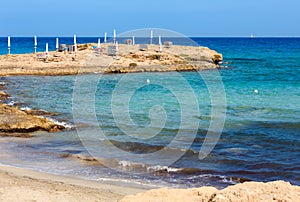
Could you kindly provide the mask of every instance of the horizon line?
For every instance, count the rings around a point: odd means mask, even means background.
[[[281,35],[275,36],[277,35],[272,36],[268,35],[255,36],[247,35],[248,36],[241,35],[237,35],[229,36],[227,35],[223,36],[219,35],[221,36],[187,36],[185,37],[192,38],[300,38],[300,34],[299,36],[289,36]],[[62,36],[54,35],[36,35],[37,37],[48,38],[52,38],[56,37],[60,38],[72,38],[75,36],[73,35],[60,35]],[[30,38],[36,36],[34,35],[0,35],[0,38],[6,38],[9,36],[12,38]],[[102,38],[105,36],[89,35],[77,35],[76,33],[77,38],[95,38],[99,37]],[[183,37],[173,36],[164,36],[167,37],[181,38]],[[113,36],[106,36],[109,38],[113,38]],[[123,38],[126,36],[118,36]],[[146,37],[148,36],[144,36],[142,37]],[[138,37],[140,36],[135,36]]]

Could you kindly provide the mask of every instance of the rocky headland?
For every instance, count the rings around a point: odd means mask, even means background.
[[[9,55],[0,55],[0,67],[1,69],[0,76],[13,75],[68,75],[92,73],[117,73],[140,72],[154,72],[177,71],[188,71],[210,69],[214,69],[219,68],[219,63],[223,59],[221,54],[206,47],[178,46],[174,45],[167,48],[165,46],[161,52],[159,45],[148,45],[146,49],[142,49],[137,45],[119,44],[117,50],[116,55],[108,55],[108,49],[114,44],[102,44],[100,48],[95,48],[96,44],[78,44],[78,52],[62,52],[54,51],[47,53]]]

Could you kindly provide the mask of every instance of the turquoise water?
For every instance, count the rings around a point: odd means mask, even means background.
[[[96,180],[119,180],[150,184],[183,187],[193,187],[207,185],[222,187],[246,180],[268,181],[281,179],[300,185],[300,81],[300,38],[195,38],[194,40],[201,45],[209,47],[223,53],[225,69],[199,72],[141,73],[126,75],[119,74],[107,75],[91,75],[52,77],[43,77],[27,76],[2,78],[13,97],[6,102],[14,101],[16,105],[58,113],[52,118],[78,126],[78,131],[72,129],[52,135],[42,133],[31,139],[20,139],[2,138],[1,143],[2,151],[11,156],[2,158],[2,163],[36,169],[60,174],[73,175]],[[225,124],[220,138],[215,148],[205,159],[199,159],[198,154],[208,131],[213,109],[220,109],[223,115],[226,111]],[[214,90],[214,100],[222,100],[222,91],[217,75],[221,76],[226,95],[226,108],[213,104],[210,98],[209,90]],[[183,150],[184,155],[170,165],[165,165],[167,158]],[[131,155],[109,150],[109,142]],[[165,147],[168,155],[149,156],[145,155],[159,151]],[[91,154],[100,161],[100,164],[90,162]],[[79,91],[73,87],[78,86],[78,81],[84,82]],[[81,92],[77,97],[78,103],[74,102],[74,92]],[[182,135],[180,139],[175,139],[179,131]],[[129,113],[132,122],[126,122]],[[89,116],[95,112],[95,120]],[[89,98],[90,93],[94,95],[94,99]],[[144,171],[157,171],[150,174]],[[99,127],[104,134],[99,134]],[[170,145],[175,138],[174,144]]]

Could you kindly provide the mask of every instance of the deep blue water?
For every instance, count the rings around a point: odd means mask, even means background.
[[[193,38],[199,45],[209,47],[223,53],[225,69],[199,72],[142,73],[126,75],[117,74],[111,75],[91,75],[52,77],[23,76],[1,78],[7,85],[7,91],[13,95],[11,99],[33,109],[41,109],[58,113],[54,118],[61,121],[81,124],[78,131],[70,130],[52,135],[42,134],[35,138],[27,140],[22,139],[2,139],[1,146],[3,151],[9,152],[14,157],[2,158],[2,163],[32,168],[60,174],[77,175],[91,179],[100,179],[131,180],[150,184],[186,187],[209,185],[220,187],[226,186],[242,179],[259,181],[284,180],[300,185],[300,42],[300,38]],[[226,95],[226,109],[221,109],[222,113],[226,112],[225,125],[217,145],[207,158],[200,160],[198,154],[209,128],[212,110],[222,107],[211,102],[209,89],[213,89],[215,100],[222,100],[220,85],[217,75],[221,76]],[[167,159],[164,155],[153,158],[142,156],[162,149],[167,148],[170,155],[180,151],[186,151],[184,155],[168,167],[162,167]],[[17,53],[32,52],[33,38],[12,38],[12,52]],[[82,144],[105,165],[109,164],[114,170],[98,165],[91,164],[86,160],[89,155]],[[107,139],[123,150],[135,155],[124,154],[107,149]],[[49,42],[52,50],[55,45],[55,38],[40,38],[39,43],[42,52],[44,43]],[[171,148],[169,145],[185,123],[181,136]],[[97,38],[78,38],[78,43],[97,42]],[[6,39],[0,38],[0,53],[5,53],[6,48],[3,44]],[[137,174],[147,169],[160,171],[153,174]],[[73,38],[63,38],[60,43],[73,43]],[[82,81],[81,90],[74,89],[78,81]],[[75,106],[73,92],[81,92],[75,101]],[[90,115],[96,112],[96,120],[91,119]],[[99,128],[103,131],[106,137],[99,135]],[[132,122],[125,122],[129,113]],[[90,93],[95,94],[95,99],[88,98]],[[176,44],[189,42],[179,39]],[[144,138],[157,133],[156,137]],[[66,156],[75,158],[62,158],[62,153]],[[195,130],[193,123],[199,124]],[[95,105],[95,110],[90,108]],[[188,146],[191,139],[192,145]],[[92,90],[96,85],[96,91]]]

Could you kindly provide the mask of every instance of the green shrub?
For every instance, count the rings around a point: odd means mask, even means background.
[[[137,65],[137,63],[131,63],[130,62],[129,67],[136,67]]]

